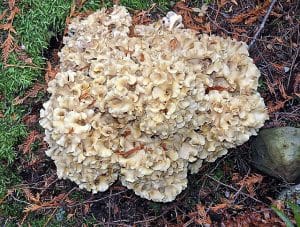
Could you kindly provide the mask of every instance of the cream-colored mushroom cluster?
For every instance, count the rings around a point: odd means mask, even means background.
[[[132,25],[132,18],[123,6],[114,6],[112,10],[100,10],[81,20],[76,18],[69,26],[68,35],[63,39],[64,45],[60,53],[60,70],[55,79],[50,82],[48,90],[51,96],[42,109],[40,123],[45,130],[45,139],[50,146],[46,153],[56,162],[58,178],[70,179],[81,187],[93,192],[104,191],[119,178],[124,186],[134,190],[137,195],[154,201],[165,202],[172,201],[187,185],[187,172],[196,173],[204,161],[211,162],[226,154],[229,149],[242,144],[262,126],[268,117],[263,100],[257,91],[259,72],[249,55],[245,44],[229,38],[225,39],[217,36],[197,35],[194,31],[182,28],[181,17],[171,12],[162,20],[150,25]]]

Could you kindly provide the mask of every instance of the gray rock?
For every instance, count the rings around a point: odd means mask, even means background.
[[[269,175],[283,179],[289,182],[300,182],[300,128],[287,127],[278,128],[266,129],[261,130],[259,134],[255,140],[252,147],[253,151],[252,160],[255,167]]]
[[[278,198],[279,200],[290,201],[294,202],[295,204],[300,205],[300,184],[292,186],[287,189],[283,190],[280,194]]]

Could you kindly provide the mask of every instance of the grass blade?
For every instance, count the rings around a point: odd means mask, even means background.
[[[288,206],[292,209],[296,223],[297,227],[300,227],[300,207],[297,205],[289,201],[287,201]]]
[[[287,227],[294,227],[293,223],[289,220],[289,218],[282,212],[284,211],[279,210],[277,207],[273,206],[271,206],[272,210],[284,221]]]

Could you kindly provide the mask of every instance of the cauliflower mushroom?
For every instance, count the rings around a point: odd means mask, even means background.
[[[132,19],[125,7],[115,6],[109,11],[102,9],[81,20],[77,18],[69,25],[68,34],[63,40],[64,46],[59,54],[60,58],[60,69],[55,79],[49,82],[48,92],[52,95],[42,107],[40,125],[45,128],[45,141],[50,145],[46,153],[56,164],[58,177],[74,181],[81,187],[93,192],[104,191],[119,178],[124,186],[134,190],[137,195],[150,200],[161,202],[171,202],[187,185],[187,172],[197,173],[203,162],[212,162],[227,153],[228,149],[241,145],[254,135],[268,117],[264,102],[257,91],[259,72],[248,53],[246,44],[229,38],[225,39],[217,36],[197,35],[194,31],[183,28],[181,16],[169,12],[163,20],[149,25],[132,25]]]

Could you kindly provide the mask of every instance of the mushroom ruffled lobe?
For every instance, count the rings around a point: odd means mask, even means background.
[[[229,38],[225,39],[217,36],[197,35],[194,31],[183,28],[181,16],[172,12],[160,21],[149,25],[132,25],[132,19],[124,6],[114,6],[112,10],[100,10],[81,20],[76,17],[69,26],[68,35],[63,39],[64,46],[59,54],[60,58],[60,69],[55,79],[49,82],[48,92],[52,95],[42,108],[40,124],[45,130],[45,141],[50,145],[46,153],[56,164],[58,177],[74,181],[81,187],[93,192],[104,191],[119,178],[124,186],[134,190],[137,195],[147,199],[159,202],[168,202],[174,200],[177,195],[187,187],[187,172],[195,173],[199,171],[203,162],[212,162],[227,153],[229,149],[244,143],[261,128],[268,117],[264,102],[257,90],[260,73],[249,56],[246,44]]]

